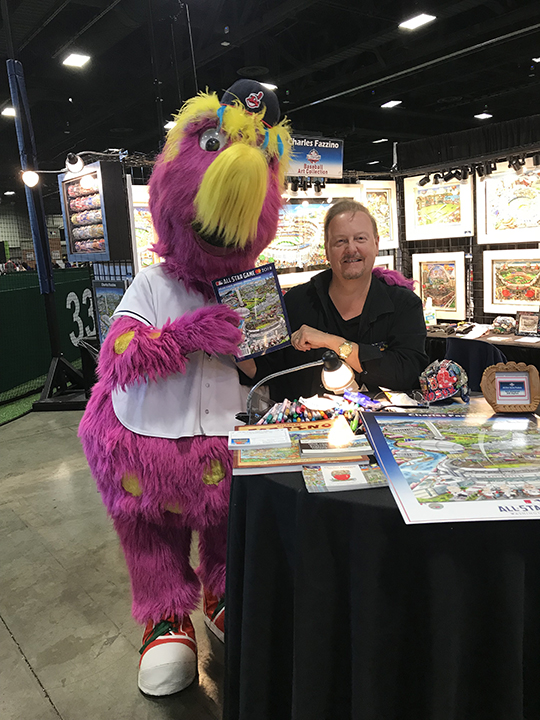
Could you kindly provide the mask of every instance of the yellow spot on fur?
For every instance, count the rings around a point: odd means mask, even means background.
[[[140,485],[137,477],[133,474],[128,473],[123,476],[122,481],[122,486],[124,490],[130,494],[135,497],[139,497],[144,493]]]
[[[165,508],[166,511],[176,514],[180,514],[182,513],[182,509],[180,508],[179,503],[175,503],[174,505],[167,505]]]
[[[134,337],[135,333],[134,331],[129,331],[119,336],[115,341],[114,345],[114,349],[115,353],[119,355],[124,353],[127,349],[130,343]]]
[[[155,339],[160,337],[161,333],[161,331],[154,331],[150,333],[149,333],[148,337],[151,339]]]
[[[221,462],[217,459],[213,459],[210,464],[205,470],[203,476],[203,482],[208,485],[216,485],[224,479],[226,473],[224,468]]]

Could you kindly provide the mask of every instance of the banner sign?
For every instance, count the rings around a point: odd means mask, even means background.
[[[332,178],[343,178],[343,140],[318,137],[306,137],[293,135],[293,153],[289,167],[288,176],[302,176]]]

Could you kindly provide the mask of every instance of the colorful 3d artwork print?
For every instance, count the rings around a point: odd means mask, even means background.
[[[453,185],[435,186],[427,188],[416,188],[416,225],[421,226],[440,224],[460,224],[462,219],[461,214],[461,207],[460,184]]]
[[[496,260],[492,261],[493,281],[492,289],[493,297],[493,302],[502,304],[506,303],[513,304],[533,303],[537,305],[540,301],[540,260],[536,262],[518,260],[514,261],[508,260]]]
[[[520,229],[533,229],[540,230],[540,171],[535,169],[518,176],[514,171],[505,173],[499,177],[486,179],[486,203],[487,233],[498,233],[502,231]]]
[[[241,319],[240,328],[244,335],[239,347],[238,360],[256,357],[290,345],[290,329],[281,291],[273,263],[216,280],[212,282],[216,298],[219,303],[225,304],[237,312]]]
[[[307,205],[286,203],[281,211],[276,237],[259,258],[257,262],[266,263],[273,262],[277,268],[296,267],[303,267],[327,263],[324,248],[324,217],[331,204],[327,202],[312,202],[306,201]]]
[[[391,214],[392,210],[390,198],[390,190],[386,189],[379,190],[366,190],[365,197],[366,206],[376,221],[379,235],[380,242],[384,244],[392,240],[392,218]]]
[[[540,518],[540,434],[536,416],[490,417],[474,414],[463,417],[432,417],[418,418],[407,416],[388,418],[365,412],[363,419],[368,437],[375,450],[380,465],[389,479],[391,489],[406,523],[452,522],[456,521],[530,519]]]
[[[421,262],[420,267],[421,289],[421,297],[424,304],[428,297],[432,298],[433,307],[436,309],[446,309],[455,310],[457,305],[456,266],[455,260],[450,262]]]

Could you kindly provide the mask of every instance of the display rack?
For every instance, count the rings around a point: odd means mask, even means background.
[[[126,187],[123,168],[119,162],[103,162],[99,161],[86,166],[80,173],[65,173],[59,175],[60,194],[64,221],[67,254],[70,261],[127,261],[132,259],[130,236],[130,225]]]

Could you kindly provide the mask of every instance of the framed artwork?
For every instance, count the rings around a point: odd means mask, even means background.
[[[516,173],[514,169],[509,169],[506,163],[498,163],[496,171],[485,177],[476,179],[477,197],[477,214],[478,244],[533,242],[540,243],[540,168],[533,165],[531,158],[527,158],[522,173]]]
[[[376,256],[374,266],[381,267],[391,270],[395,270],[394,263],[394,255],[388,255],[384,256]]]
[[[536,366],[512,362],[498,363],[487,368],[484,372],[481,382],[481,390],[486,400],[496,412],[534,412],[540,401],[540,377]]]
[[[483,255],[484,275],[484,311],[489,313],[506,314],[514,314],[518,311],[538,311],[540,304],[540,249],[514,250],[484,251]]]
[[[516,322],[515,335],[537,337],[539,336],[540,312],[526,311],[518,311],[516,315]]]
[[[379,247],[380,250],[396,249],[399,245],[398,239],[397,216],[395,181],[391,180],[387,181],[373,181],[363,181],[360,183],[361,191],[360,201],[370,212],[376,221],[378,229],[380,242]]]
[[[147,185],[132,185],[130,174],[126,176],[130,211],[131,233],[132,238],[135,273],[139,272],[142,268],[164,261],[152,249],[153,245],[159,240],[155,231],[149,207],[149,193]]]
[[[406,241],[414,241],[428,239],[440,239],[467,236],[472,236],[474,232],[474,227],[472,193],[472,182],[470,178],[462,182],[455,180],[435,184],[429,183],[420,187],[419,182],[423,176],[404,178]]]
[[[432,305],[438,319],[446,319],[463,320],[466,316],[465,263],[465,252],[456,252],[454,253],[425,253],[412,255],[413,267],[413,277],[416,282],[415,292],[421,297],[424,307],[428,298],[432,298]]]
[[[276,235],[270,244],[257,259],[257,264],[274,263],[277,269],[293,267],[306,268],[327,263],[324,247],[324,218],[329,207],[336,201],[342,199],[352,199],[362,202],[360,187],[355,184],[326,184],[324,191],[316,194],[313,187],[305,191],[288,191],[282,195],[284,204],[280,211],[280,216]]]

